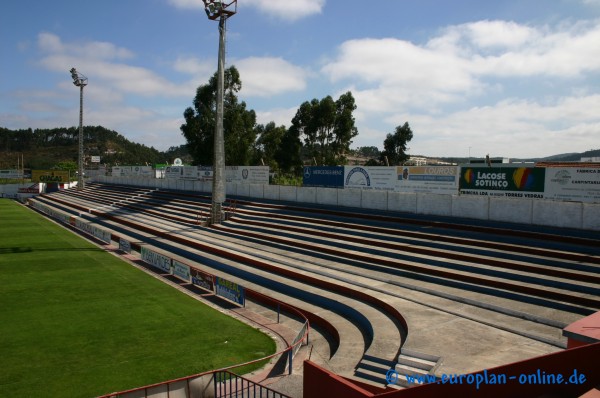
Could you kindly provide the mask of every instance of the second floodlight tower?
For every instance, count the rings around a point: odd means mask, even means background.
[[[80,101],[79,124],[79,140],[78,163],[78,179],[77,190],[84,190],[84,170],[83,131],[83,88],[87,85],[88,81],[87,77],[80,73],[73,67],[70,71],[73,82],[74,85],[80,88]]]
[[[205,12],[210,20],[219,20],[219,39],[217,96],[216,107],[216,123],[214,139],[213,182],[212,189],[211,224],[221,224],[223,211],[222,207],[226,197],[225,186],[225,160],[224,137],[223,125],[224,107],[224,80],[225,46],[226,20],[237,12],[237,0],[234,0],[228,3],[220,1],[207,0],[203,0],[205,7]]]

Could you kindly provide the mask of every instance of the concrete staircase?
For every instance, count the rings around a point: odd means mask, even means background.
[[[396,378],[388,377],[388,381],[396,381],[393,384],[404,387],[410,387],[416,385],[415,383],[410,383],[407,376],[415,377],[424,381],[432,382],[437,379],[434,375],[435,370],[439,365],[442,359],[438,356],[432,355],[404,348],[403,348],[398,358],[398,361],[394,369],[396,371],[397,377]]]

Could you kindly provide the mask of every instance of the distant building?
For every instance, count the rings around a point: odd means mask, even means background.
[[[429,160],[425,157],[421,157],[411,156],[405,163],[404,161],[404,165],[409,166],[420,166],[427,165]]]
[[[581,157],[581,162],[589,162],[600,163],[600,157]]]

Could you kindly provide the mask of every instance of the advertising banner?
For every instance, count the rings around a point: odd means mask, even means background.
[[[191,179],[196,180],[198,177],[198,170],[197,166],[182,166],[183,168],[181,178],[187,179]]]
[[[303,181],[303,186],[310,187],[344,188],[344,167],[330,166],[304,166]]]
[[[214,290],[214,286],[213,275],[204,272],[194,268],[191,268],[190,272],[192,283],[197,286],[208,291],[213,292]]]
[[[58,220],[67,224],[71,224],[71,216],[58,210],[56,210],[36,201],[32,202],[33,207],[46,214]]]
[[[186,281],[189,282],[191,277],[190,272],[190,268],[189,266],[174,259],[173,260],[173,274],[181,279]]]
[[[75,226],[79,229],[85,232],[90,235],[91,235],[108,244],[112,243],[111,242],[111,233],[108,231],[96,226],[91,223],[87,222],[83,219],[77,218],[75,222]]]
[[[164,177],[168,179],[178,179],[183,177],[183,170],[184,170],[183,166],[169,166],[165,168]]]
[[[112,176],[121,177],[127,177],[133,175],[132,166],[113,166],[111,172]]]
[[[396,189],[397,179],[397,167],[373,166],[344,166],[344,188],[372,189],[393,191]]]
[[[523,168],[500,167],[466,167],[461,170],[459,186],[461,194],[493,196],[498,197],[533,198],[539,199],[544,198],[545,168],[541,168],[521,167]]]
[[[569,168],[547,168],[546,173],[544,197],[547,199],[552,199],[570,201],[593,202],[600,202],[600,168],[584,167],[578,168],[574,166]]]
[[[32,182],[69,182],[69,171],[61,170],[32,170]]]
[[[7,170],[0,170],[0,179],[19,179],[23,178],[23,174],[21,170],[11,169]]]
[[[29,186],[31,187],[19,188],[18,189],[18,193],[31,194],[39,194],[40,192],[40,187],[38,186]]]
[[[458,194],[459,167],[455,166],[399,166],[397,169],[397,190],[401,192],[420,193],[449,194]]]
[[[151,166],[131,166],[132,174],[132,175],[136,176],[147,177],[154,177],[154,172]]]
[[[198,172],[198,179],[202,181],[212,181],[213,178],[213,174],[212,167],[208,166],[197,166]]]
[[[152,251],[144,246],[142,246],[141,251],[141,259],[145,262],[167,273],[171,273],[171,259],[168,257],[158,253]]]
[[[228,182],[248,184],[269,184],[269,166],[226,166],[226,181]]]
[[[131,253],[131,243],[123,238],[120,238],[119,243],[119,250],[120,250],[126,253]]]
[[[219,277],[215,277],[215,293],[220,296],[226,299],[236,303],[240,305],[240,306],[244,306],[245,302],[245,291],[243,287],[235,283]]]

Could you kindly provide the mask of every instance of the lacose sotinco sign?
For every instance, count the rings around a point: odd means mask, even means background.
[[[544,198],[545,168],[523,167],[519,168],[503,167],[467,167],[462,169],[459,188],[461,194],[480,195],[525,198]]]

